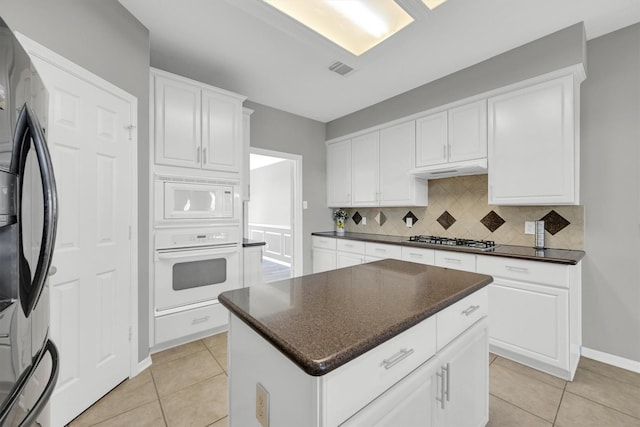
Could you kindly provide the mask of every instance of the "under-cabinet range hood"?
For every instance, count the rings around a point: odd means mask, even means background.
[[[408,173],[426,179],[434,179],[458,176],[485,174],[487,173],[487,158],[479,159],[458,162],[454,162],[436,165],[427,166],[411,169]]]

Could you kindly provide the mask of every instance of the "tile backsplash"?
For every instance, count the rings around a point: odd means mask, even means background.
[[[344,229],[349,232],[355,232],[407,236],[421,234],[451,237],[493,240],[499,244],[509,244],[525,246],[534,246],[534,235],[524,234],[524,222],[545,219],[545,246],[553,248],[572,249],[582,250],[584,246],[584,206],[496,206],[487,204],[488,192],[487,174],[470,176],[447,178],[429,181],[429,207],[404,207],[348,208],[349,218]],[[407,227],[405,221],[407,217],[412,218],[413,224],[412,228]],[[366,225],[361,220],[366,217]]]

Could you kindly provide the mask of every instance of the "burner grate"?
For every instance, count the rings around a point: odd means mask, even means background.
[[[496,246],[494,241],[456,238],[450,238],[438,236],[418,235],[409,237],[409,241],[414,242],[437,245],[448,246],[455,246],[488,250],[493,248]]]

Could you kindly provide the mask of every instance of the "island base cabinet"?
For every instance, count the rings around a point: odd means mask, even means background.
[[[486,317],[480,319],[435,355],[435,317],[430,318],[349,363],[358,365],[344,365],[324,376],[310,376],[233,314],[230,317],[229,346],[229,426],[234,427],[261,427],[256,418],[256,391],[258,384],[268,392],[268,425],[282,427],[292,426],[329,427],[381,426],[426,427],[436,426],[459,427],[480,427],[488,423],[488,338]],[[388,343],[394,341],[406,348],[406,339],[415,344],[415,351],[412,355],[422,361],[391,382],[381,381],[388,385],[373,394],[376,384],[369,381],[352,381],[349,375],[336,377],[341,370],[359,371],[363,361],[378,357],[379,350],[387,351]],[[330,381],[345,385],[331,392]],[[346,387],[351,398],[338,396]],[[412,357],[407,357],[403,362],[408,361],[410,367]],[[423,336],[426,344],[417,341]],[[366,394],[367,400],[360,402]]]

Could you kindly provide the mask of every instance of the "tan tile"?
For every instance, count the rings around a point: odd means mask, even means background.
[[[540,371],[502,357],[498,357],[495,362],[495,364],[510,369],[534,379],[536,379],[557,388],[564,389],[566,381],[562,379]]]
[[[631,385],[638,387],[640,387],[640,373],[638,373],[627,370],[591,359],[583,357],[580,357],[579,368],[585,369]]]
[[[161,397],[212,377],[223,372],[221,367],[207,349],[196,353],[189,354],[178,359],[155,366],[151,368],[158,392]]]
[[[228,410],[227,377],[225,373],[203,381],[161,398],[167,422],[170,427],[179,426],[205,426],[218,421],[227,416]]]
[[[608,376],[602,375],[588,369],[578,368],[573,382],[568,382],[566,390],[573,393],[635,417],[640,419],[640,388],[624,382],[618,381]]]
[[[558,414],[555,425],[559,427],[600,427],[604,426],[611,427],[640,427],[640,420],[576,395],[566,392],[563,397]]]
[[[228,427],[228,417],[226,417],[208,426],[209,427]]]
[[[74,427],[89,426],[157,400],[158,397],[149,368],[135,377],[124,381],[110,392],[75,419],[70,425]]]
[[[141,427],[153,427],[166,426],[160,405],[158,401],[155,401],[134,409],[95,425],[97,427],[128,427],[132,426]]]
[[[498,357],[498,356],[492,353],[489,353],[489,364],[492,364]]]
[[[227,332],[223,332],[203,339],[202,341],[209,350],[217,357],[227,353],[228,336]]]
[[[168,362],[199,351],[205,350],[206,348],[202,341],[198,340],[193,342],[188,343],[156,353],[151,355],[153,364],[157,365]]]
[[[516,426],[521,427],[551,427],[552,424],[517,407],[505,401],[494,396],[490,396],[489,401],[489,422],[487,423],[487,427],[512,427]]]
[[[553,422],[562,396],[563,390],[549,385],[543,382],[518,372],[493,363],[490,367],[490,393],[529,412],[550,422]]]

